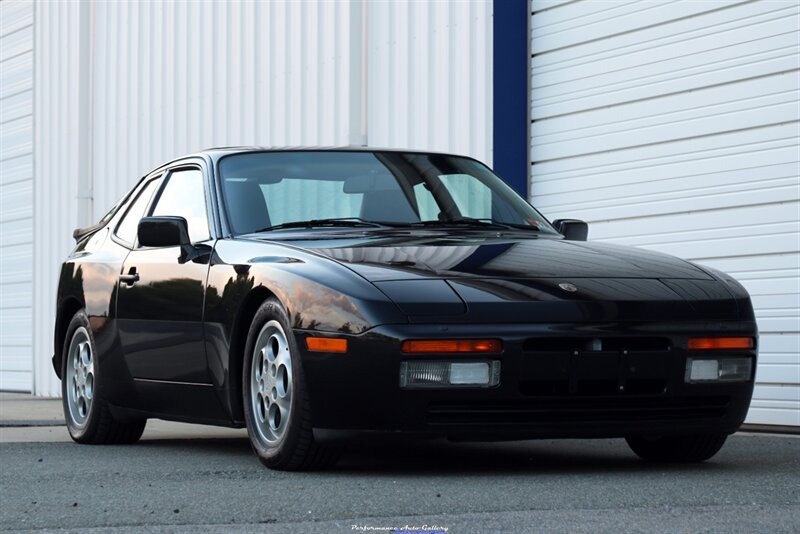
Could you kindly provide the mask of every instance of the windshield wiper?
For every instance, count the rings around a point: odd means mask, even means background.
[[[438,227],[457,226],[464,226],[491,229],[498,229],[496,228],[532,231],[542,231],[537,225],[528,225],[500,222],[490,220],[478,219],[467,217],[462,217],[457,219],[424,221],[409,223],[408,226]]]
[[[300,221],[294,221],[266,227],[255,231],[253,233],[263,232],[282,229],[299,228],[339,227],[384,227],[385,225],[355,217],[346,217],[344,218],[338,218],[316,219]]]

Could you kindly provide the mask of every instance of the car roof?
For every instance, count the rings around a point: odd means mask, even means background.
[[[436,154],[462,156],[462,155],[447,152],[413,149],[386,148],[382,147],[350,146],[345,145],[341,146],[294,146],[272,147],[250,146],[232,146],[214,147],[208,148],[192,154],[191,153],[171,161],[175,161],[191,157],[197,157],[208,156],[215,160],[228,155],[238,153],[263,152],[285,152],[308,151],[351,152],[355,151],[362,152],[396,152],[413,153]]]

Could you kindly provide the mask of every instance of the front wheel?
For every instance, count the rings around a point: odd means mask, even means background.
[[[280,470],[300,470],[326,467],[332,465],[338,457],[337,450],[319,445],[314,439],[312,429],[311,409],[298,349],[290,327],[287,313],[277,299],[269,298],[257,311],[250,328],[246,345],[242,384],[245,419],[251,446],[263,464],[270,468]]]
[[[135,443],[141,436],[145,427],[146,419],[123,421],[115,419],[103,397],[104,392],[94,339],[89,321],[84,311],[80,310],[73,317],[68,327],[62,354],[62,404],[68,431],[73,440],[80,443],[103,444]]]
[[[727,434],[695,434],[697,435],[656,437],[630,437],[626,438],[628,445],[638,456],[646,461],[680,463],[702,462],[711,458],[721,449],[727,438]]]

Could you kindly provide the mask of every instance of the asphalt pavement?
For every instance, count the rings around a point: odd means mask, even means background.
[[[354,443],[334,470],[306,473],[275,472],[263,468],[251,451],[243,431],[151,421],[140,443],[128,446],[86,446],[72,443],[60,423],[59,402],[0,395],[0,530],[98,532],[391,532],[395,529],[474,532],[800,532],[800,437],[763,434],[736,434],[712,461],[690,466],[649,465],[639,461],[621,440],[551,440],[487,444],[456,444],[442,440],[428,441],[389,440]],[[23,426],[25,421],[36,421],[38,426]]]

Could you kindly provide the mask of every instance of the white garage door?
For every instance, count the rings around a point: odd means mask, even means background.
[[[800,426],[800,72],[800,6],[794,1],[729,2],[715,1],[575,1],[532,1],[532,103],[531,146],[533,202],[550,218],[575,217],[590,221],[590,238],[666,252],[726,271],[741,281],[752,295],[762,336],[756,390],[747,422]]]
[[[32,251],[33,121],[32,112],[33,90],[33,3],[22,1],[2,1],[0,8],[0,390],[30,391],[32,384]]]

